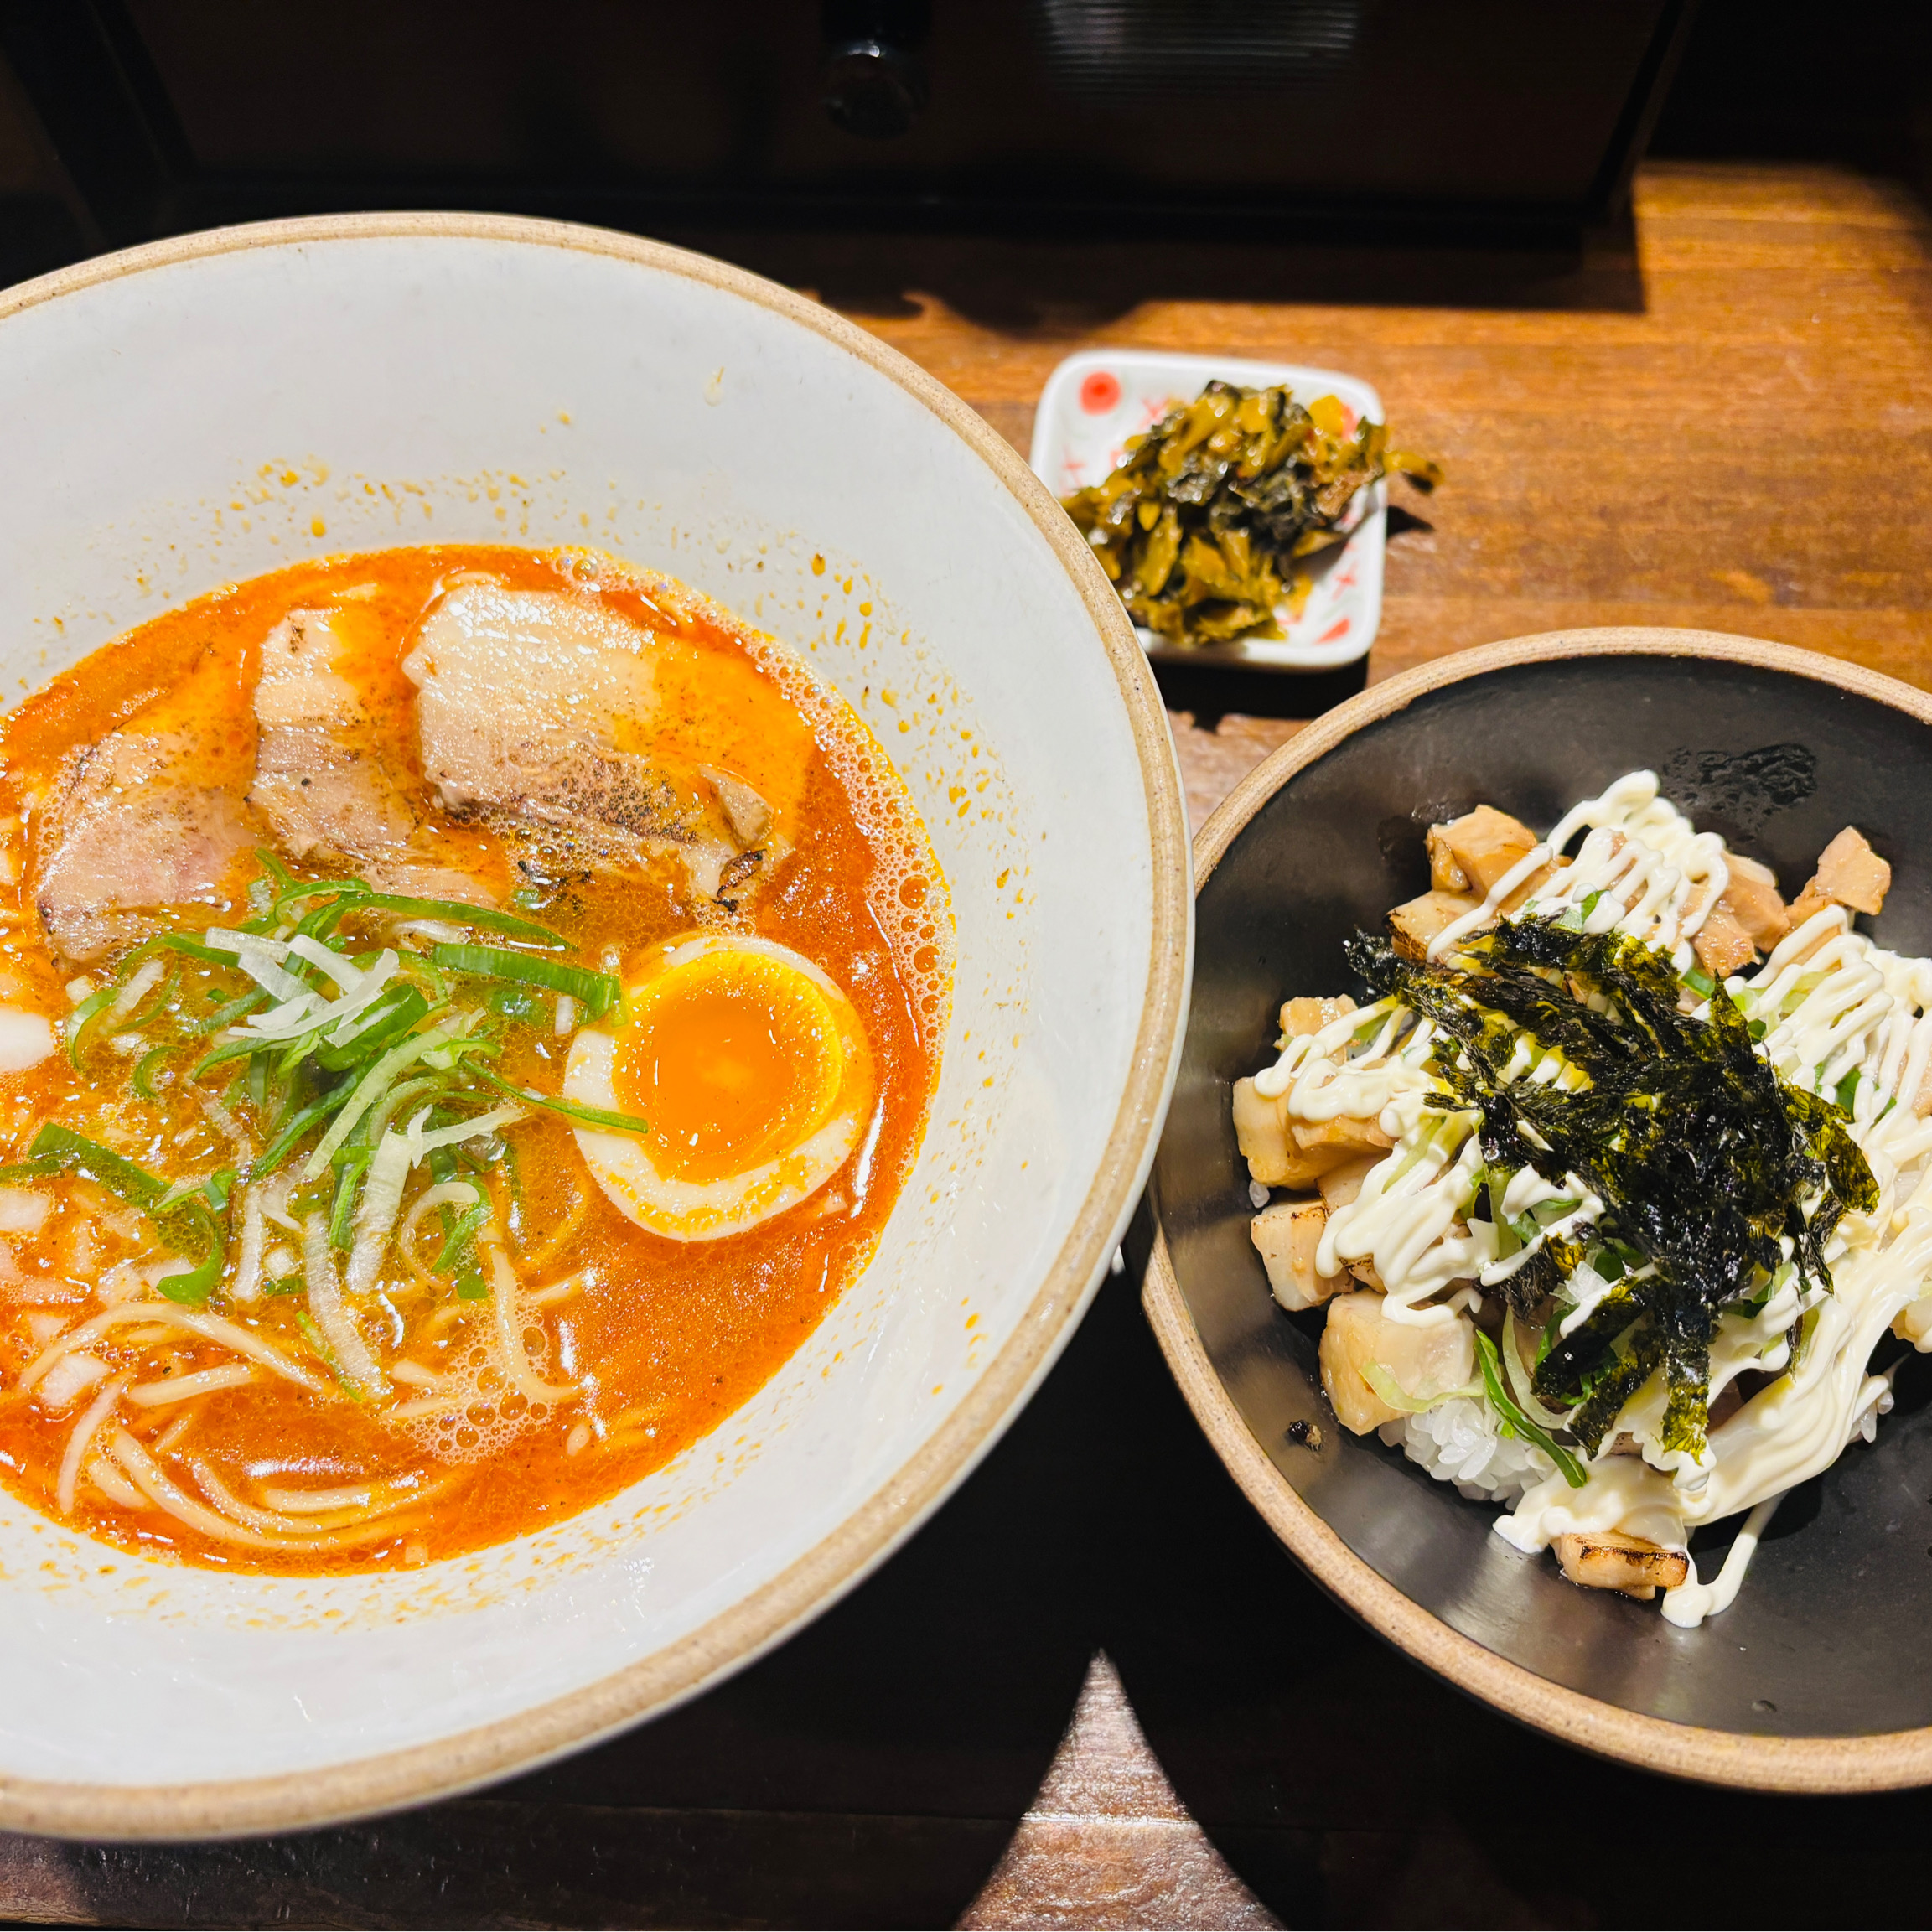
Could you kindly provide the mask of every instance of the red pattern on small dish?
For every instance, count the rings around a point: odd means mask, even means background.
[[[1080,386],[1079,396],[1082,408],[1090,414],[1106,414],[1118,406],[1121,396],[1121,386],[1117,377],[1110,371],[1095,370],[1085,377]]]

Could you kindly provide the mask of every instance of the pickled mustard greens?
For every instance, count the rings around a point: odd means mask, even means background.
[[[1721,1311],[1764,1296],[1789,1254],[1800,1282],[1830,1287],[1824,1245],[1847,1210],[1873,1211],[1878,1189],[1840,1106],[1786,1082],[1758,1053],[1745,1018],[1723,987],[1707,983],[1705,1003],[1694,1013],[1683,1011],[1684,984],[1665,952],[1623,932],[1584,933],[1555,918],[1511,919],[1464,946],[1457,961],[1402,960],[1386,941],[1360,934],[1347,948],[1349,962],[1376,990],[1436,1022],[1437,1038],[1426,1064],[1452,1099],[1476,1111],[1484,1167],[1507,1176],[1529,1168],[1560,1189],[1580,1175],[1602,1202],[1590,1238],[1619,1253],[1624,1266],[1614,1288],[1543,1355],[1532,1380],[1538,1400],[1569,1412],[1567,1428],[1593,1454],[1624,1406],[1660,1364],[1667,1388],[1662,1444],[1699,1457],[1705,1452],[1710,1345]],[[1584,1259],[1581,1240],[1551,1241],[1501,1286],[1511,1307],[1525,1315]],[[1536,1083],[1509,1077],[1527,1049],[1563,1071]]]
[[[1343,539],[1339,526],[1360,490],[1391,473],[1404,474],[1424,490],[1441,481],[1442,470],[1430,460],[1387,448],[1386,426],[1362,420],[1349,431],[1346,407],[1332,395],[1301,406],[1286,387],[1249,389],[1215,380],[1193,402],[1176,407],[1127,446],[1126,458],[1104,481],[1063,499],[1136,621],[1174,645],[1215,644],[1245,636],[1279,637],[1277,605],[1299,611],[1310,586],[1297,562]]]

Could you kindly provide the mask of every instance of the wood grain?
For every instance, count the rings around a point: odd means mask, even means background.
[[[1204,249],[1142,265],[1145,299],[1120,301],[1124,268],[1117,247],[923,243],[900,263],[912,280],[899,314],[866,314],[868,324],[950,385],[1020,448],[1030,438],[1033,401],[1053,365],[1075,349],[1111,344],[1276,357],[1349,370],[1378,386],[1401,441],[1442,457],[1450,480],[1432,500],[1398,487],[1397,500],[1424,521],[1391,539],[1382,629],[1368,662],[1370,682],[1460,648],[1506,637],[1589,625],[1649,624],[1733,630],[1821,650],[1917,683],[1932,679],[1932,229],[1904,189],[1832,168],[1672,165],[1643,171],[1630,230],[1593,238],[1573,262],[1323,258],[1250,273],[1282,299],[1236,299],[1242,267],[1226,252]],[[1236,724],[1229,744],[1176,719],[1195,823],[1278,733]],[[1292,679],[1269,707],[1299,717]],[[1323,268],[1328,298],[1294,300]]]
[[[1091,1662],[1065,1737],[995,1870],[958,1924],[970,1929],[1044,1926],[1264,1928],[1279,1924],[1240,1880],[1189,1815],[1149,1746],[1115,1666],[1101,1652]]]
[[[344,1831],[233,1846],[113,1847],[13,1838],[0,1847],[0,1919],[57,1923],[566,1924],[1028,1924],[1187,1923],[1191,1898],[1295,1923],[1597,1924],[1629,1917],[1625,1823],[1674,1794],[1512,1726],[1417,1670],[1321,1597],[1225,1478],[1160,1364],[1127,1281],[1111,1284],[1020,1423],[931,1525],[842,1606],[741,1677],[654,1725],[491,1795]],[[1904,190],[1834,169],[1669,166],[1644,171],[1631,225],[1565,256],[993,242],[934,237],[676,236],[824,297],[925,365],[1023,451],[1045,374],[1074,348],[1106,342],[1286,357],[1357,370],[1379,386],[1405,439],[1448,460],[1450,482],[1391,543],[1384,628],[1365,673],[1372,681],[1468,645],[1543,630],[1633,622],[1731,630],[1811,647],[1932,686],[1932,230]],[[1851,1871],[1864,1917],[1922,1917],[1923,1801],[1913,1795],[1828,1801],[1700,1793],[1700,1832],[1655,1847],[1644,1883],[1686,1922],[1808,1922],[1841,1915]],[[1344,694],[1333,682],[1167,678],[1194,823],[1297,723]],[[1562,1789],[1563,1829],[1527,1835],[1509,1794]],[[1096,1714],[1084,1686],[1098,1647],[1117,1664],[1121,1696]]]

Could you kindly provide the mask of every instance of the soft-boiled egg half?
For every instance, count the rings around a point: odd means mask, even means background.
[[[597,1183],[622,1213],[648,1230],[677,1241],[707,1241],[743,1231],[804,1201],[837,1173],[858,1145],[872,1113],[878,1086],[870,1049],[852,1002],[818,966],[792,950],[764,938],[707,933],[660,943],[635,957],[624,971],[624,997],[612,1024],[581,1032],[572,1045],[562,1087],[570,1100],[647,1120],[647,1136],[576,1129],[578,1143]]]

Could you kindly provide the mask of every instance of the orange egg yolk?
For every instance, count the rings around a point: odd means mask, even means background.
[[[822,1126],[837,1102],[845,1067],[838,1021],[821,991],[811,980],[781,961],[754,953],[712,952],[681,964],[631,990],[629,1018],[618,1034],[612,1079],[621,1105],[650,1121],[649,1156],[660,1175],[701,1184],[742,1174],[800,1146]]]

